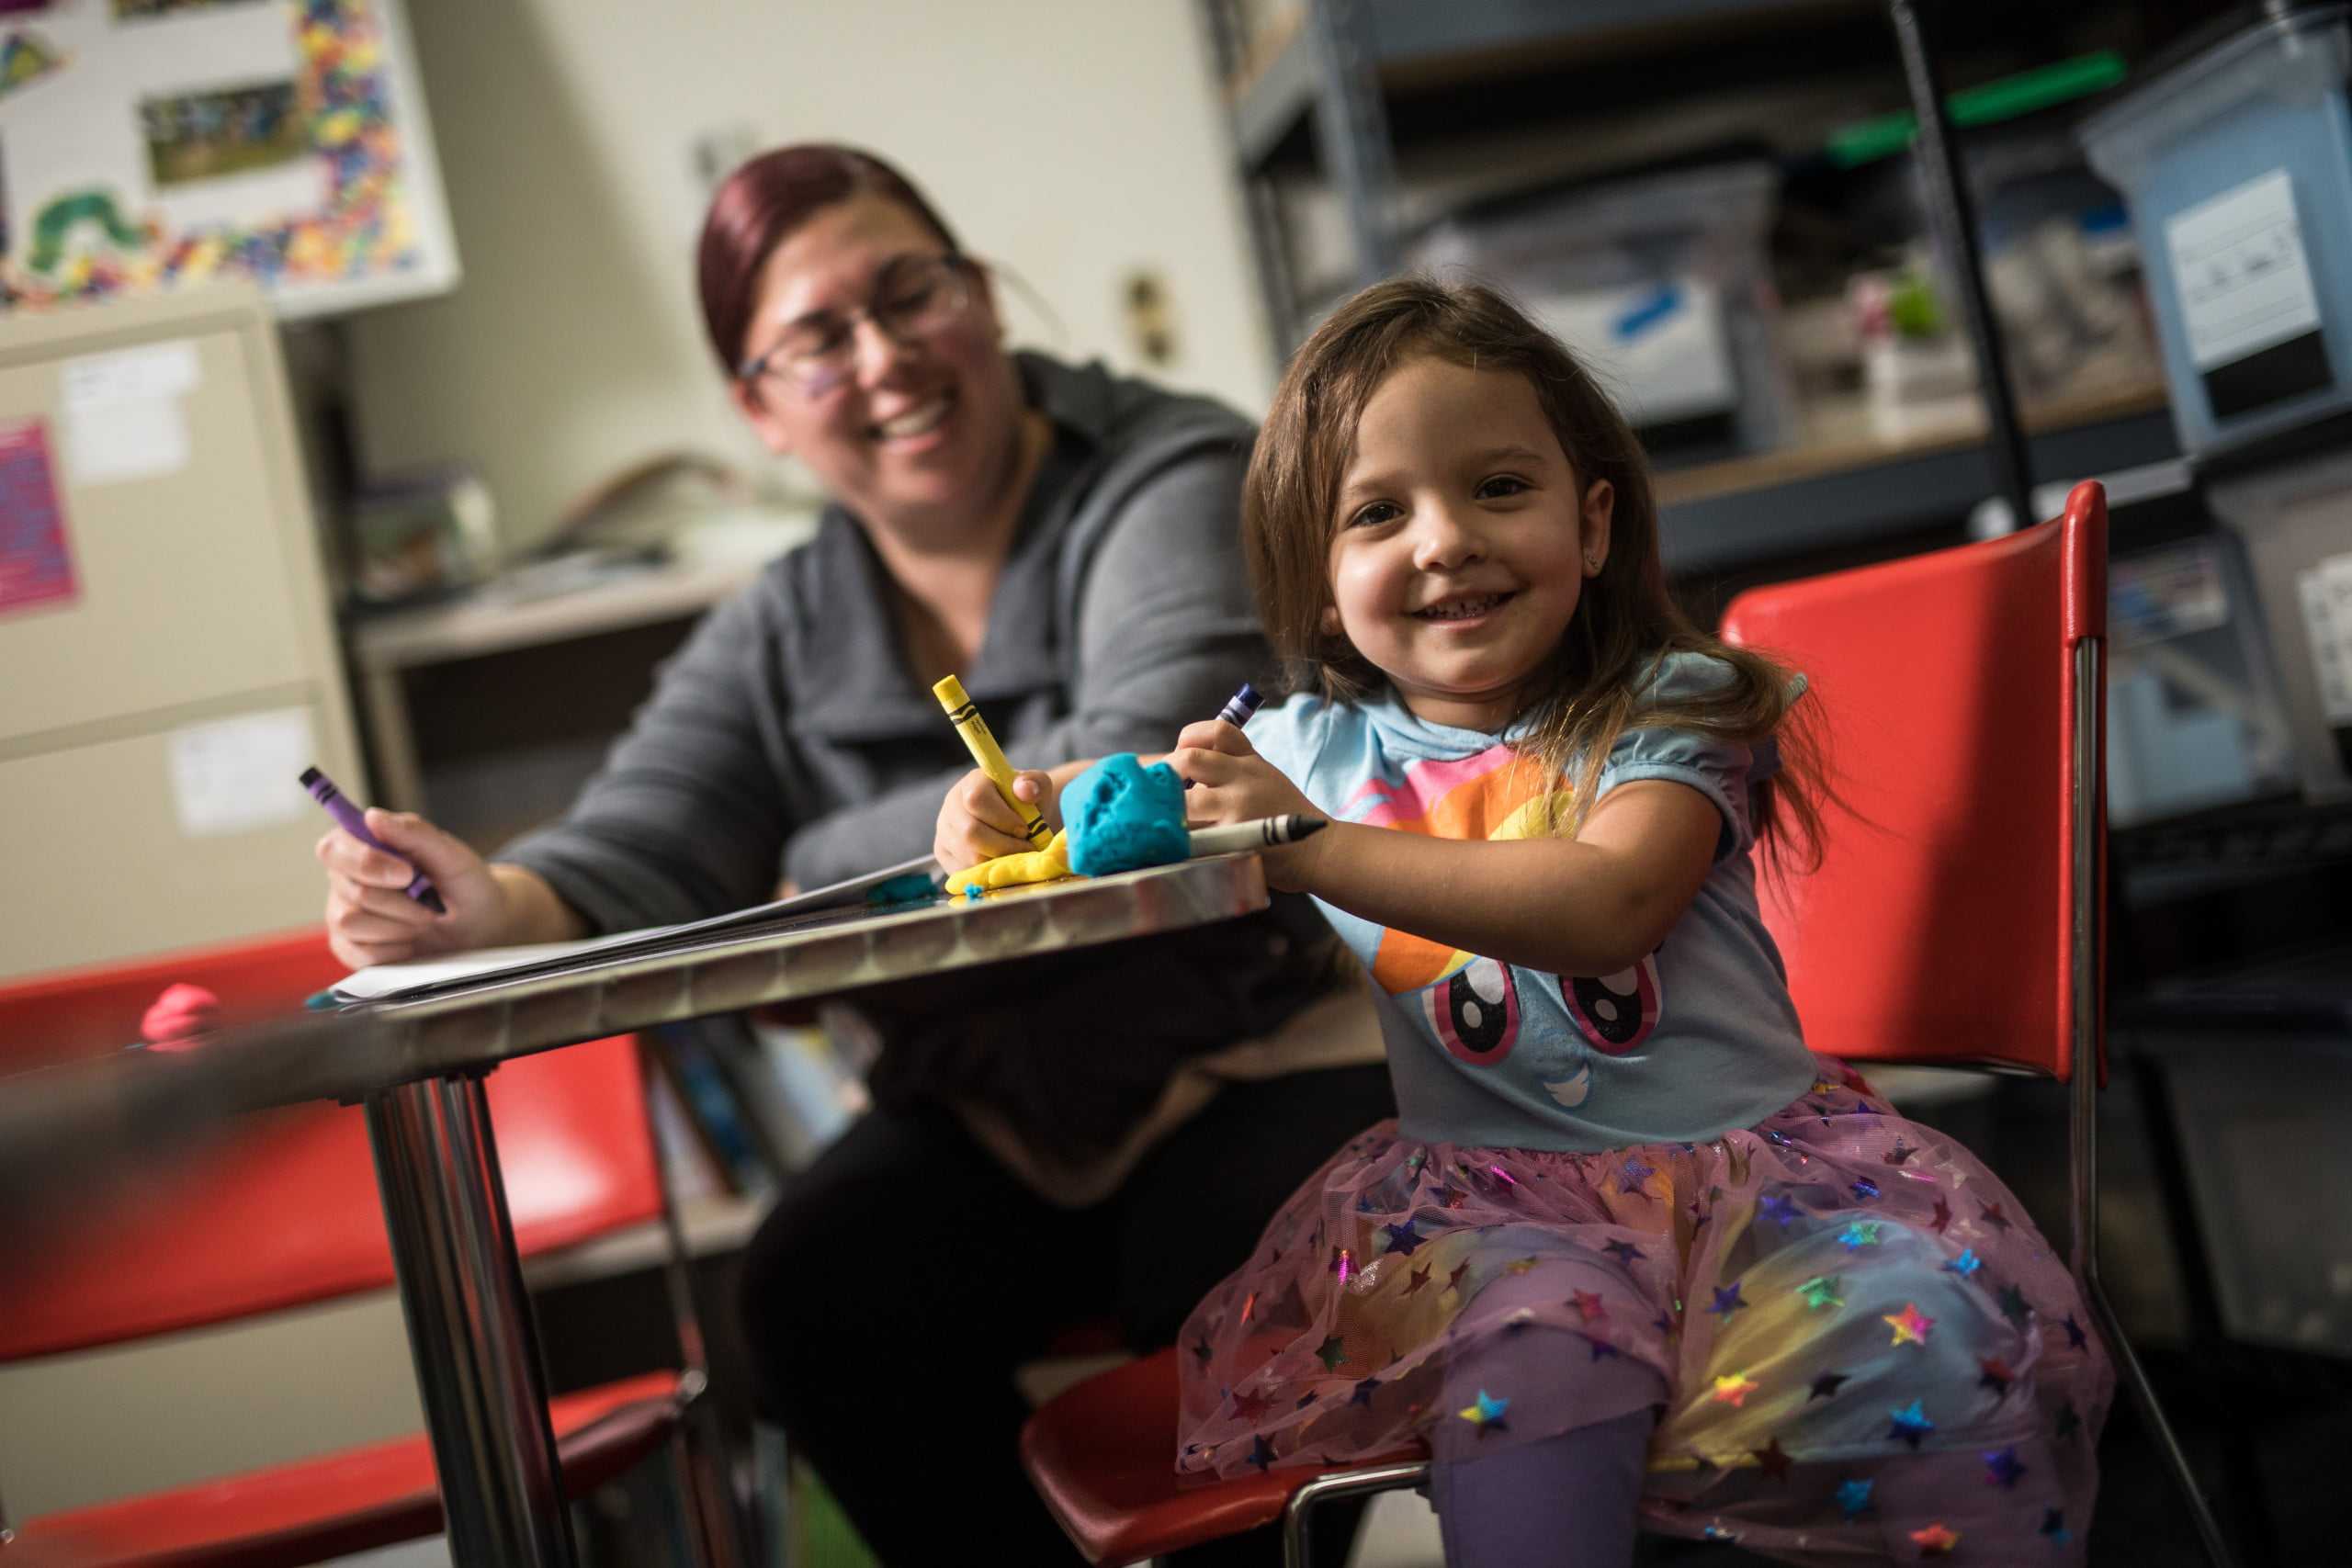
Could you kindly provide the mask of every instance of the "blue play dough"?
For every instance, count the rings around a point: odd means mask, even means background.
[[[1060,796],[1071,868],[1081,874],[1102,875],[1181,861],[1189,853],[1182,779],[1164,762],[1143,768],[1133,752],[1109,755],[1072,781]]]

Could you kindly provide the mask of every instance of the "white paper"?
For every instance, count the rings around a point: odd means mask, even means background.
[[[2317,679],[2322,707],[2330,726],[2352,726],[2352,553],[2325,558],[2297,575],[2298,594]]]
[[[568,942],[493,949],[370,967],[353,973],[332,987],[338,998],[350,1002],[382,999],[412,993],[451,981],[488,976],[544,962],[588,957],[601,952],[706,933],[717,937],[727,931],[790,916],[858,905],[879,885],[916,874],[936,878],[937,862],[925,855],[803,894],[697,921],[627,931]]]
[[[537,944],[481,950],[442,957],[377,965],[353,973],[332,987],[337,998],[349,1001],[371,1000],[451,981],[553,959],[586,953],[625,939],[609,937],[572,942]],[[627,940],[645,936],[650,932],[629,932]]]
[[[60,371],[65,463],[72,482],[87,485],[124,481],[178,472],[189,462],[191,444],[183,399],[198,385],[200,375],[197,348],[192,341],[180,340],[76,358],[66,363]]]
[[[176,397],[113,403],[89,412],[67,413],[64,428],[65,457],[70,481],[84,486],[134,480],[178,472],[186,467],[191,456],[190,437],[183,405]]]
[[[75,358],[61,368],[61,386],[63,409],[69,416],[184,396],[196,388],[200,377],[196,344],[185,339]]]
[[[2318,329],[2319,312],[2297,216],[2291,181],[2286,171],[2278,169],[2177,215],[2166,222],[2166,240],[2193,359],[2199,371],[2209,370]]]
[[[249,831],[296,818],[311,805],[299,775],[312,761],[313,741],[309,709],[298,707],[255,713],[181,728],[167,735],[166,753],[172,796],[182,833],[191,837],[219,836]]]

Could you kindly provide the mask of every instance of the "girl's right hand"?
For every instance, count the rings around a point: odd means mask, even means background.
[[[953,874],[982,861],[1041,848],[1027,838],[1023,820],[1004,799],[987,773],[975,768],[951,786],[943,803],[935,827],[933,854],[944,871]],[[1057,781],[1051,773],[1026,770],[1014,774],[1014,793],[1035,807],[1050,825],[1057,822]]]
[[[1187,782],[1184,801],[1187,819],[1193,826],[1235,823],[1283,815],[1325,816],[1285,774],[1258,754],[1242,729],[1220,719],[1188,724],[1166,761]],[[1269,884],[1281,892],[1314,891],[1317,864],[1337,835],[1328,830],[1298,842],[1261,852]]]
[[[1287,814],[1323,815],[1285,775],[1258,754],[1243,730],[1219,718],[1190,724],[1179,735],[1177,747],[1165,760],[1188,783],[1185,802],[1188,819],[1195,825],[1236,822]]]
[[[327,873],[326,924],[331,950],[339,961],[356,969],[442,953],[498,945],[510,920],[508,892],[479,853],[419,816],[370,807],[365,817],[368,830],[397,855],[373,849],[337,826],[317,841],[314,852]],[[438,915],[402,891],[420,871],[430,878],[447,910]]]

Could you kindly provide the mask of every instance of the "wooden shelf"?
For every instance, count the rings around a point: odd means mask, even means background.
[[[591,636],[695,614],[732,593],[758,575],[763,566],[732,564],[715,568],[648,568],[543,597],[516,599],[490,589],[450,603],[358,620],[350,626],[353,658],[364,670],[375,671],[450,660]]]
[[[1982,407],[1894,435],[1874,429],[1865,400],[1853,397],[1809,408],[1803,421],[1804,438],[1790,447],[1657,474],[1655,487],[1661,513],[1661,548],[1669,572],[1681,575],[1888,536],[1962,515],[1997,491]],[[2135,382],[2027,404],[2023,412],[2036,481],[2093,478],[2175,457],[2179,454],[2163,387]]]
[[[1654,490],[1662,507],[1746,491],[1752,491],[1978,445],[1985,439],[1988,423],[1981,403],[1960,414],[1898,434],[1884,433],[1874,424],[1866,400],[1856,397],[1812,406],[1805,411],[1800,443],[1772,451],[1657,473]],[[2026,405],[2023,418],[2030,436],[2163,411],[2167,403],[2162,385],[2142,385]]]

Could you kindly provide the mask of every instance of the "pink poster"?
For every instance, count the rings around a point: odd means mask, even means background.
[[[0,422],[0,614],[73,599],[76,584],[42,421]]]

